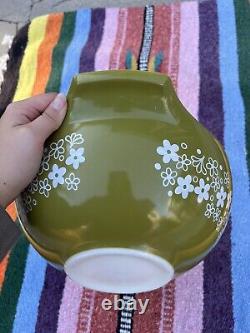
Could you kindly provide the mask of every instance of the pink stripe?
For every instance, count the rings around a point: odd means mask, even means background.
[[[120,58],[126,35],[127,26],[127,22],[128,10],[124,8],[123,8],[121,9],[120,10],[119,16],[119,20],[121,27],[121,34],[119,37],[118,35],[119,39],[117,42],[117,49],[114,50],[114,59],[111,64],[111,69],[118,69],[120,61]]]
[[[175,282],[174,280],[170,282],[166,285],[167,286],[162,287],[162,291],[161,312],[161,318],[159,326],[159,333],[172,333],[173,324],[174,310],[174,298],[175,286]]]
[[[78,321],[78,316],[82,293],[82,288],[80,287],[67,277],[66,280],[63,294],[61,306],[60,305],[58,324],[57,333],[67,333],[72,332],[72,333],[76,332],[76,329]]]
[[[99,48],[96,54],[95,63],[95,69],[98,70],[105,70],[109,69],[109,65],[110,57],[115,40],[118,26],[118,19],[119,9],[117,8],[107,8],[106,10],[106,14],[104,30],[103,36],[100,47]]]
[[[197,120],[198,116],[199,92],[199,29],[198,6],[198,2],[187,2],[181,4],[180,34],[179,70],[178,85],[178,95],[184,105],[192,114]]]
[[[95,291],[88,289],[84,289],[81,300],[81,304],[78,323],[77,333],[90,333],[91,331],[91,326],[92,316],[94,308],[95,296]]]
[[[178,91],[178,96],[184,105],[197,120],[198,116],[199,94],[199,31],[198,6],[198,2],[181,3],[180,49],[179,60]],[[181,333],[185,332],[194,333],[202,333],[203,303],[203,261],[197,266],[176,279],[175,298],[175,313],[173,331],[175,333]]]
[[[180,3],[176,3],[171,5],[171,31],[170,46],[170,50],[168,68],[168,73],[175,88],[175,90],[177,86],[177,82],[179,67],[179,62],[178,55],[179,57],[180,29]]]
[[[165,285],[162,289],[162,293],[161,310],[161,318],[159,328],[159,333],[163,333],[165,330],[166,323],[165,323],[167,316],[167,307],[166,309],[167,301],[167,296],[166,287]]]

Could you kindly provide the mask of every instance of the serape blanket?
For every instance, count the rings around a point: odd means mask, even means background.
[[[162,288],[151,292],[133,295],[120,295],[125,299],[150,299],[147,311],[141,316],[138,311],[104,311],[100,305],[104,297],[113,300],[113,295],[82,288],[75,284],[62,273],[46,263],[23,237],[0,264],[0,333],[110,333],[114,332],[127,333],[209,333],[250,333],[250,303],[249,299],[250,283],[250,196],[249,181],[250,159],[250,3],[246,0],[207,0],[199,2],[193,1],[140,8],[111,8],[83,9],[73,12],[51,14],[34,19],[19,31],[9,52],[9,60],[0,98],[0,112],[3,113],[8,103],[26,98],[39,93],[54,91],[67,92],[73,75],[80,72],[116,69],[159,71],[170,76],[181,100],[188,110],[215,135],[224,146],[230,161],[233,178],[234,194],[230,221],[221,240],[214,250],[199,265]],[[13,204],[7,209],[15,221],[17,215]]]

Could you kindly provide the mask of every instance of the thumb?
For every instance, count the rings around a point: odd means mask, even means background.
[[[41,112],[41,115],[31,122],[29,125],[42,140],[45,141],[53,132],[59,128],[62,123],[64,119],[66,114],[67,104],[66,98],[63,94],[59,93],[60,94],[57,94],[54,100],[48,105],[46,109]]]

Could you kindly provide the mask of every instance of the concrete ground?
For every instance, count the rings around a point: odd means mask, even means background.
[[[148,4],[154,4],[169,3],[174,0],[0,0],[0,84],[2,79],[2,71],[4,71],[7,58],[6,54],[11,43],[11,38],[16,34],[17,30],[29,20],[37,16],[52,12],[68,11],[77,9],[83,7],[110,7],[114,6],[118,7],[127,6],[142,6]]]

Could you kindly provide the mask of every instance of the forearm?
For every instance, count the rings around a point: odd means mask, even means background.
[[[5,180],[0,178],[0,206],[5,209],[11,202],[14,198],[10,195],[10,190],[6,181]]]

